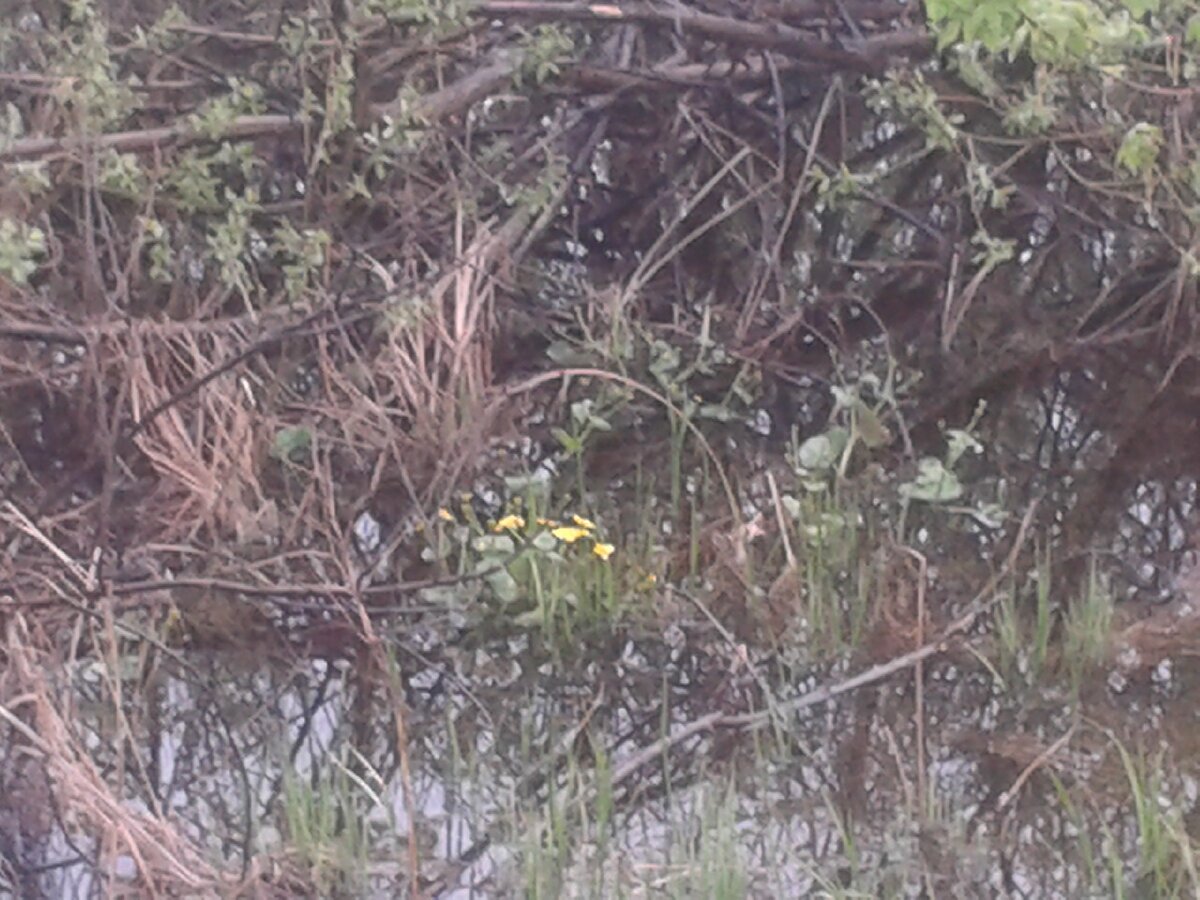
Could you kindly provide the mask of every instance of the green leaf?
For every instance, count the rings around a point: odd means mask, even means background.
[[[591,409],[594,402],[590,399],[584,399],[571,404],[570,410],[571,418],[573,423],[579,426],[585,425],[588,421],[591,415]]]
[[[555,427],[551,429],[551,433],[559,442],[568,454],[573,456],[578,454],[583,450],[584,443],[561,428]]]
[[[544,621],[544,615],[542,609],[536,607],[519,614],[512,619],[513,623],[521,627],[528,628],[534,628],[542,625]]]
[[[732,421],[736,418],[736,414],[727,406],[722,404],[704,404],[699,407],[697,413],[700,417],[722,422],[728,422]]]
[[[307,452],[311,445],[311,432],[306,428],[298,426],[280,429],[276,434],[271,451],[272,456],[280,460],[290,460]]]
[[[418,591],[417,597],[422,605],[441,605],[451,608],[463,606],[479,598],[481,587],[477,582],[465,582],[460,584],[431,586]]]
[[[665,379],[668,374],[677,370],[681,362],[681,357],[678,349],[662,341],[655,341],[652,348],[653,357],[648,370],[661,381]]]
[[[855,425],[857,434],[868,448],[877,449],[891,444],[892,436],[890,432],[873,410],[860,400],[855,406]]]
[[[46,246],[44,233],[38,228],[5,218],[0,220],[0,277],[5,277],[17,284],[24,285],[39,266],[34,258],[44,254]]]
[[[961,78],[976,92],[992,100],[1004,94],[1002,88],[979,57],[979,44],[960,44],[955,49],[954,64]]]
[[[799,464],[808,471],[821,471],[833,468],[841,458],[849,439],[849,435],[845,428],[835,427],[824,433],[808,439],[800,445],[797,456]]]
[[[927,457],[919,461],[917,477],[912,481],[900,486],[900,495],[906,499],[932,503],[944,503],[958,499],[963,494],[963,487],[955,474],[944,467],[942,461],[935,458]]]
[[[1123,0],[1124,7],[1136,18],[1140,18],[1147,13],[1157,13],[1161,6],[1161,0]]]
[[[950,467],[954,466],[968,450],[977,454],[983,452],[983,446],[970,432],[959,429],[949,429],[946,434],[948,446],[946,465]]]
[[[548,531],[542,531],[534,537],[531,543],[534,548],[545,553],[556,551],[558,543],[556,538]]]
[[[980,2],[966,18],[962,27],[962,38],[964,42],[972,42],[977,40],[990,52],[997,52],[1005,46],[1020,18],[1019,13],[1007,4],[1000,3],[994,2]]]
[[[473,546],[476,551],[485,556],[507,556],[513,553],[516,547],[511,537],[505,535],[480,535],[474,539]],[[480,568],[489,568],[494,565],[494,560],[489,560]]]
[[[989,503],[985,502],[977,505],[972,512],[974,518],[986,527],[993,528],[999,528],[1007,518],[1007,511],[998,504],[993,502]]]
[[[860,400],[857,390],[853,388],[845,388],[835,385],[830,388],[835,402],[835,410],[842,410],[853,409]]]
[[[508,603],[513,602],[519,595],[519,587],[514,577],[505,569],[499,569],[486,576],[485,580],[495,595],[501,602]]]
[[[1187,24],[1185,32],[1185,41],[1188,46],[1194,47],[1200,44],[1200,12],[1190,17]]]
[[[420,557],[424,562],[431,563],[443,561],[449,558],[453,549],[452,545],[447,543],[440,546],[426,546],[421,549]]]
[[[1004,129],[1011,134],[1026,135],[1043,135],[1055,122],[1058,111],[1039,91],[1029,91],[1022,101],[1012,106],[1004,113]]]
[[[588,354],[568,342],[560,340],[552,343],[546,350],[547,357],[559,367],[581,367],[589,364],[593,361]]]
[[[1116,155],[1116,164],[1132,175],[1147,175],[1153,169],[1163,142],[1162,128],[1145,122],[1141,122],[1134,125],[1126,134]]]
[[[548,495],[549,490],[549,477],[545,469],[538,469],[531,473],[503,476],[504,487],[510,496],[532,494],[540,497]]]
[[[934,23],[939,23],[949,16],[952,10],[953,5],[951,0],[926,0],[925,7],[927,18]]]

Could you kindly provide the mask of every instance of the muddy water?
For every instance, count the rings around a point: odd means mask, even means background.
[[[1101,848],[1123,861],[1126,896],[1158,896],[1136,877],[1142,845],[1115,742],[1166,754],[1157,804],[1190,824],[1200,815],[1200,729],[1189,699],[1200,671],[1200,582],[1192,552],[1197,498],[1196,401],[1182,370],[1164,388],[1161,369],[1130,373],[1094,359],[1077,369],[1052,371],[1035,383],[976,385],[943,404],[952,413],[989,401],[979,434],[986,451],[963,474],[974,498],[1000,501],[1011,513],[1005,527],[925,510],[910,521],[909,540],[929,561],[933,619],[945,621],[1005,554],[1019,512],[1035,495],[1042,498],[1039,539],[1057,561],[1054,603],[1067,603],[1080,575],[1095,565],[1118,600],[1109,659],[1082,686],[1079,699],[1062,683],[1022,684],[1019,671],[1005,680],[966,649],[939,656],[922,671],[923,718],[916,720],[913,677],[906,673],[755,733],[704,732],[613,787],[612,827],[601,835],[568,815],[570,856],[547,863],[550,813],[603,758],[612,766],[707,713],[762,707],[762,680],[782,702],[880,661],[870,646],[835,662],[729,645],[695,610],[677,609],[672,621],[644,616],[570,663],[537,651],[525,635],[482,636],[451,616],[428,614],[389,626],[382,634],[404,678],[412,795],[407,797],[385,680],[341,651],[311,658],[250,647],[184,649],[188,672],[168,657],[130,657],[124,693],[129,740],[121,743],[98,667],[85,663],[65,675],[62,697],[74,703],[86,730],[81,739],[102,767],[124,756],[126,801],[135,809],[160,809],[215,859],[236,870],[257,854],[272,853],[312,866],[328,895],[392,897],[406,890],[409,841],[416,842],[426,894],[450,898],[515,896],[540,883],[543,896],[704,896],[724,877],[730,896],[1112,896],[1117,892]],[[102,883],[86,859],[96,849],[52,825],[23,859],[45,865],[26,884],[47,896],[87,896],[112,890],[134,874],[133,860],[119,860],[114,883]],[[297,855],[295,809],[320,793],[343,805],[327,828],[344,836],[347,821],[358,822],[359,841],[333,840],[346,858]],[[1090,836],[1097,857],[1089,865],[1079,836]],[[912,435],[918,446],[938,440],[917,425]],[[1059,784],[1077,806],[1065,808]]]

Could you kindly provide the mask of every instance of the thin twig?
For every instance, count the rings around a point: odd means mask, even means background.
[[[924,662],[920,661],[914,666],[914,686],[915,692],[914,713],[916,729],[917,761],[917,790],[920,798],[919,817],[924,822],[927,810],[926,769],[924,694]],[[916,644],[920,646],[924,643],[926,606],[926,590],[928,563],[925,556],[911,547],[901,547],[902,551],[916,560],[918,564]]]
[[[937,638],[908,653],[871,667],[855,676],[834,684],[820,687],[802,696],[779,704],[776,710],[742,714],[711,713],[689,723],[675,733],[665,736],[627,757],[613,769],[611,783],[615,785],[628,778],[642,767],[693,736],[721,728],[759,728],[767,724],[771,715],[777,713],[793,713],[826,703],[840,696],[877,683],[948,650],[952,642],[971,628],[981,614],[992,607],[996,601],[995,588],[1014,567],[1023,548],[1038,505],[1036,500],[1029,507],[1020,525],[1011,549],[1001,569],[989,579],[968,605],[964,613],[948,625]]]
[[[1065,733],[1056,740],[1023,769],[1010,787],[1000,795],[996,807],[997,812],[1002,810],[1014,800],[1024,785],[1035,772],[1045,766],[1063,747],[1067,745],[1074,734],[1078,725],[1077,719]]]

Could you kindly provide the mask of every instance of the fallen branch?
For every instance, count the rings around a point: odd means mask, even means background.
[[[0,146],[0,162],[36,159],[69,154],[84,149],[124,152],[146,152],[167,146],[182,146],[214,140],[210,133],[197,131],[190,122],[184,121],[173,125],[116,133],[53,138],[47,137],[24,138]],[[508,83],[521,64],[521,55],[513,53],[505,55],[443,88],[418,100],[409,112],[420,121],[431,123],[463,113],[472,105]],[[283,113],[236,117],[217,137],[221,140],[247,140],[272,135],[280,136],[300,131],[309,122],[298,116]],[[401,113],[398,101],[374,107],[376,115]]]
[[[75,136],[59,138],[44,137],[19,139],[0,147],[0,161],[12,161],[68,154],[86,148],[119,152],[144,152],[168,145],[184,145],[211,140],[211,135],[197,131],[187,122],[170,126],[89,136]],[[289,115],[274,114],[270,115],[244,116],[234,119],[221,135],[223,139],[236,140],[286,134],[301,127],[304,121]]]
[[[740,714],[712,713],[691,722],[675,733],[668,735],[636,751],[614,766],[610,783],[614,787],[674,747],[699,734],[723,728],[751,729],[763,727],[779,714],[791,714],[824,704],[838,697],[880,682],[894,675],[912,668],[933,656],[946,652],[955,640],[968,631],[982,614],[996,603],[996,587],[1013,569],[1023,547],[1038,504],[1035,500],[1026,512],[1005,562],[976,595],[962,615],[950,623],[937,638],[910,652],[871,667],[855,676],[833,684],[820,687],[801,696],[762,711]]]
[[[834,69],[867,72],[877,70],[879,62],[860,50],[847,50],[827,41],[815,39],[800,29],[775,21],[756,21],[720,16],[677,4],[659,6],[646,3],[621,3],[552,2],[548,0],[489,0],[474,7],[473,13],[496,18],[519,17],[533,20],[632,23],[666,26],[691,36],[775,51],[800,58],[824,63]]]

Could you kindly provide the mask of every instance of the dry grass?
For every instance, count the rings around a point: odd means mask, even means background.
[[[682,6],[618,22],[605,5],[477,4],[459,21],[341,23],[335,15],[304,20],[313,42],[298,53],[284,46],[288,11],[191,3],[206,21],[167,27],[152,51],[115,37],[152,24],[151,4],[95,4],[97,28],[58,23],[13,42],[5,85],[28,133],[0,147],[0,160],[45,163],[44,189],[0,188],[0,216],[39,225],[47,244],[28,286],[0,279],[0,626],[5,629],[0,715],[20,758],[40,768],[67,831],[96,845],[97,872],[128,856],[138,871],[135,890],[162,895],[298,894],[304,887],[287,866],[250,856],[235,872],[162,811],[129,803],[139,773],[123,750],[108,769],[82,738],[67,671],[85,657],[99,665],[121,740],[132,739],[117,658],[128,641],[144,654],[169,652],[155,631],[170,604],[215,607],[214,594],[233,596],[267,622],[290,601],[341,633],[360,663],[381,678],[409,802],[406,689],[390,667],[372,601],[402,609],[414,591],[369,579],[427,572],[401,542],[486,465],[489,446],[519,429],[504,418],[506,403],[575,378],[620,385],[677,421],[691,392],[725,393],[712,377],[651,390],[643,385],[633,334],[719,348],[769,393],[771,372],[783,406],[797,380],[827,376],[842,349],[941,311],[944,345],[971,334],[975,318],[1023,322],[1024,272],[975,270],[952,252],[977,234],[1013,232],[1004,209],[939,208],[972,190],[962,181],[966,146],[911,154],[912,120],[867,112],[856,74],[924,50],[872,42],[871,61],[826,38],[832,18],[769,24]],[[787,553],[764,610],[747,606],[763,543],[760,522],[740,523],[740,500],[697,424],[686,429],[713,464],[732,516],[688,547],[714,583],[713,600],[753,638],[780,636],[802,615],[825,622],[838,653],[875,625],[868,650],[882,663],[929,640],[923,564],[881,573],[881,600],[865,563],[848,580],[871,582],[847,599],[838,575],[860,563],[857,545],[820,563],[774,512]],[[1164,319],[1163,337],[1179,341],[1196,298],[1174,249],[1192,244],[1187,217],[1168,209],[1163,233],[1142,235],[1148,245],[1065,335],[1116,342],[1123,330]],[[1098,232],[1124,225],[1143,203],[1141,185],[1102,194],[1085,187],[1111,181],[1111,124],[1084,107],[1061,128],[1072,142],[1096,132],[1091,165],[1061,195],[1061,221]],[[603,366],[537,372],[519,383],[501,364],[514,312],[527,317],[532,343],[581,336],[612,351]],[[1137,623],[1117,638],[1148,662],[1195,651],[1195,620]],[[543,269],[587,243],[587,311],[541,298]],[[234,110],[216,141],[189,124],[201,101],[231,101],[229,78],[264,89],[261,111]],[[1010,137],[969,151],[1014,196],[1052,196],[1009,155]],[[131,108],[90,136],[79,127],[89,110],[79,87],[131,90]],[[325,233],[326,250],[290,291],[284,228]],[[950,407],[1007,366],[1011,348],[999,340],[1006,361],[983,361],[960,386],[948,370],[934,406]],[[174,254],[165,277],[152,278],[149,216],[158,219]],[[1058,242],[1050,270],[1088,271],[1087,242]],[[209,166],[212,201],[192,201],[176,179]],[[359,548],[353,526],[364,511],[380,521],[380,548]],[[82,76],[52,42],[104,58]],[[303,430],[303,452],[280,460],[277,438]],[[984,104],[963,129],[984,134],[998,128]],[[113,163],[131,168],[132,193],[105,181]],[[868,18],[853,27],[890,38],[891,20]],[[233,236],[225,217],[245,202],[245,232]],[[1145,286],[1165,271],[1179,284],[1170,296]],[[785,81],[802,61],[803,96]],[[406,864],[414,880],[421,864],[414,841]],[[816,427],[783,409],[780,421]],[[149,629],[129,638],[130,620]]]
[[[269,446],[248,380],[233,374],[212,381],[186,402],[171,403],[196,372],[210,371],[236,351],[236,337],[211,331],[202,337],[196,334],[164,335],[149,325],[132,330],[112,355],[124,363],[124,370],[115,377],[129,386],[129,420],[140,422],[152,410],[164,408],[133,440],[157,474],[157,506],[166,513],[164,541],[195,539],[203,527],[209,535],[230,535],[240,544],[247,544],[273,530],[277,522],[262,521],[272,510],[260,480],[261,464]]]
[[[43,766],[61,820],[98,843],[94,849],[100,873],[117,871],[117,857],[127,856],[135,862],[142,888],[151,896],[169,895],[181,890],[195,894],[226,895],[241,879],[241,875],[216,869],[201,848],[185,838],[159,810],[136,811],[113,787],[122,780],[100,770],[91,754],[80,743],[71,721],[74,715],[70,691],[52,687],[47,673],[62,670],[65,662],[37,649],[38,642],[24,616],[18,614],[9,620],[4,649],[7,664],[0,686],[0,714],[16,740],[24,744],[22,751]]]

